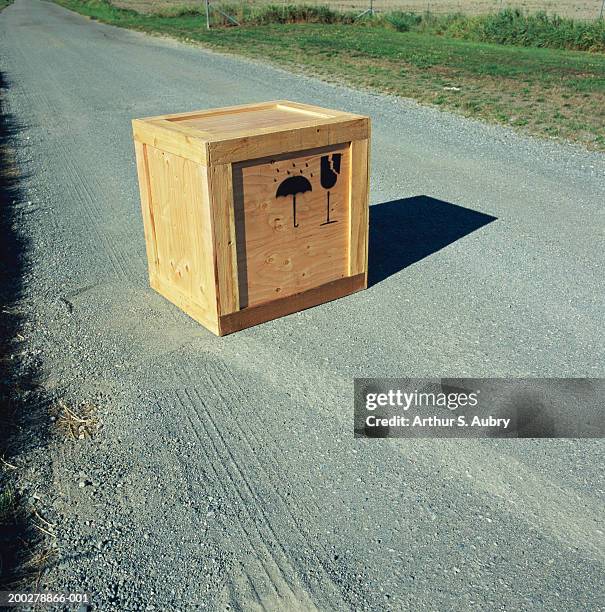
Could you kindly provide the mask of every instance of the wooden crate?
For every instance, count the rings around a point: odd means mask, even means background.
[[[285,101],[263,103],[133,120],[133,127],[151,287],[212,331],[220,336],[350,294],[367,286],[369,142],[370,123],[367,117]]]

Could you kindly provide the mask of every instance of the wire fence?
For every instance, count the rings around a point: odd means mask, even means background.
[[[399,11],[420,12],[429,12],[439,14],[449,14],[458,12],[471,15],[476,15],[493,13],[506,8],[519,8],[527,12],[533,13],[543,11],[549,14],[555,13],[561,16],[579,19],[593,19],[599,17],[600,11],[603,4],[603,0],[580,0],[576,2],[571,2],[563,0],[415,0],[372,0],[373,10],[377,12]],[[344,11],[370,8],[370,0],[280,0],[276,1],[254,0],[254,4],[268,3],[273,4],[301,4],[326,5],[332,8]]]
[[[253,6],[271,5],[290,5],[297,4],[327,6],[335,10],[362,12],[371,7],[376,12],[400,11],[420,13],[427,12],[438,14],[462,13],[470,15],[492,14],[506,8],[519,8],[528,13],[543,12],[581,20],[593,20],[602,16],[605,0],[579,0],[571,2],[567,0],[234,0],[225,0],[226,5],[233,6],[237,4]],[[120,7],[133,9],[144,13],[184,6],[201,5],[205,0],[113,0],[113,4]],[[212,0],[213,7],[220,7],[221,0]]]

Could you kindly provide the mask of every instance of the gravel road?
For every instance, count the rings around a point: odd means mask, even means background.
[[[354,376],[605,376],[603,220],[605,157],[572,146],[522,137],[508,130],[463,119],[406,101],[353,90],[173,42],[98,24],[45,1],[19,0],[0,14],[0,68],[8,82],[8,109],[20,128],[15,140],[24,196],[23,230],[33,244],[25,305],[29,313],[26,349],[39,359],[47,393],[96,404],[104,426],[95,438],[62,442],[58,435],[44,454],[33,454],[23,488],[39,498],[58,535],[58,553],[44,584],[56,591],[89,591],[98,610],[290,609],[354,610],[592,610],[603,609],[604,522],[603,443],[598,440],[353,440],[352,435],[352,382]],[[218,340],[148,288],[130,122],[131,118],[284,97],[369,114],[373,121],[370,290]]]

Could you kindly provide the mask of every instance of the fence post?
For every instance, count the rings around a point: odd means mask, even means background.
[[[210,9],[211,9],[219,13],[226,19],[235,25],[240,26],[241,24],[234,18],[223,11],[219,8],[210,5],[210,0],[205,0],[205,4],[207,25],[208,31],[211,27],[210,22]]]
[[[373,5],[373,0],[370,0],[370,4],[368,8],[359,14],[355,17],[355,20],[360,18],[361,17],[369,14],[370,16],[374,16],[375,13]]]

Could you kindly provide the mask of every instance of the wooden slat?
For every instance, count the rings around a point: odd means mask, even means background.
[[[243,134],[219,141],[208,142],[208,161],[209,165],[233,163],[268,156],[278,155],[289,152],[296,152],[314,148],[340,144],[356,140],[363,140],[368,138],[368,126],[369,122],[367,118],[343,118],[317,120],[314,125],[296,128],[287,127],[282,130],[267,128],[253,132],[247,131]]]
[[[135,141],[135,150],[142,214],[146,245],[149,278],[151,282],[157,275],[158,269],[157,242],[156,238],[155,225],[152,208],[150,184],[147,156],[146,145],[140,142]]]
[[[229,314],[219,317],[219,335],[224,335],[318,305],[350,294],[365,288],[366,284],[365,275],[361,274],[357,276],[340,279],[320,286],[301,293]]]
[[[232,168],[230,164],[212,166],[207,169],[208,175],[208,187],[211,204],[214,245],[215,270],[216,276],[218,308],[219,315],[231,313],[239,309],[239,300],[234,206],[233,197],[233,185]]]
[[[185,143],[189,144],[193,141],[203,142],[204,143],[212,138],[211,134],[202,130],[198,129],[176,121],[168,121],[163,119],[161,120],[156,120],[148,122],[147,125],[151,125],[155,127],[159,127],[167,130],[176,132],[182,136]]]
[[[323,107],[286,100],[283,99],[257,103],[253,103],[208,109],[141,118],[140,121],[155,121],[159,120],[178,121],[185,119],[232,114],[239,114],[257,110],[281,107],[301,110],[313,114],[322,115],[328,117],[348,116],[351,118],[362,116],[338,110],[328,109]]]
[[[143,118],[142,121],[153,121],[161,119],[170,120],[185,118],[208,116],[219,114],[230,114],[265,108],[270,108],[276,104],[276,101],[267,101],[269,102],[255,103],[251,103],[240,105],[236,105],[224,107],[177,113],[163,115]]]
[[[279,106],[290,108],[297,109],[311,113],[316,113],[328,117],[347,117],[351,119],[356,118],[364,118],[364,116],[338,110],[302,103],[285,100],[277,100],[273,102]]]
[[[277,116],[272,110],[262,111],[252,116],[247,117],[247,123],[239,114],[234,120],[229,116],[221,116],[217,118],[202,119],[194,118],[186,122],[175,124],[188,131],[192,137],[199,136],[210,142],[215,142],[229,140],[234,138],[255,137],[302,128],[309,127],[309,118],[300,116],[296,110],[289,110]],[[323,117],[319,119],[314,117],[314,126],[321,122],[326,123],[330,120]],[[169,122],[164,122],[170,125],[176,125]]]
[[[189,159],[205,166],[207,162],[207,144],[202,138],[194,138],[189,134],[183,133],[182,131],[166,127],[157,123],[146,122],[141,120],[132,120],[134,139],[138,141],[158,149],[169,152],[184,158]]]
[[[368,256],[369,197],[369,139],[353,141],[351,145],[351,174],[350,205],[349,210],[350,214],[349,227],[349,265],[348,269],[349,275],[364,274],[367,280]]]

